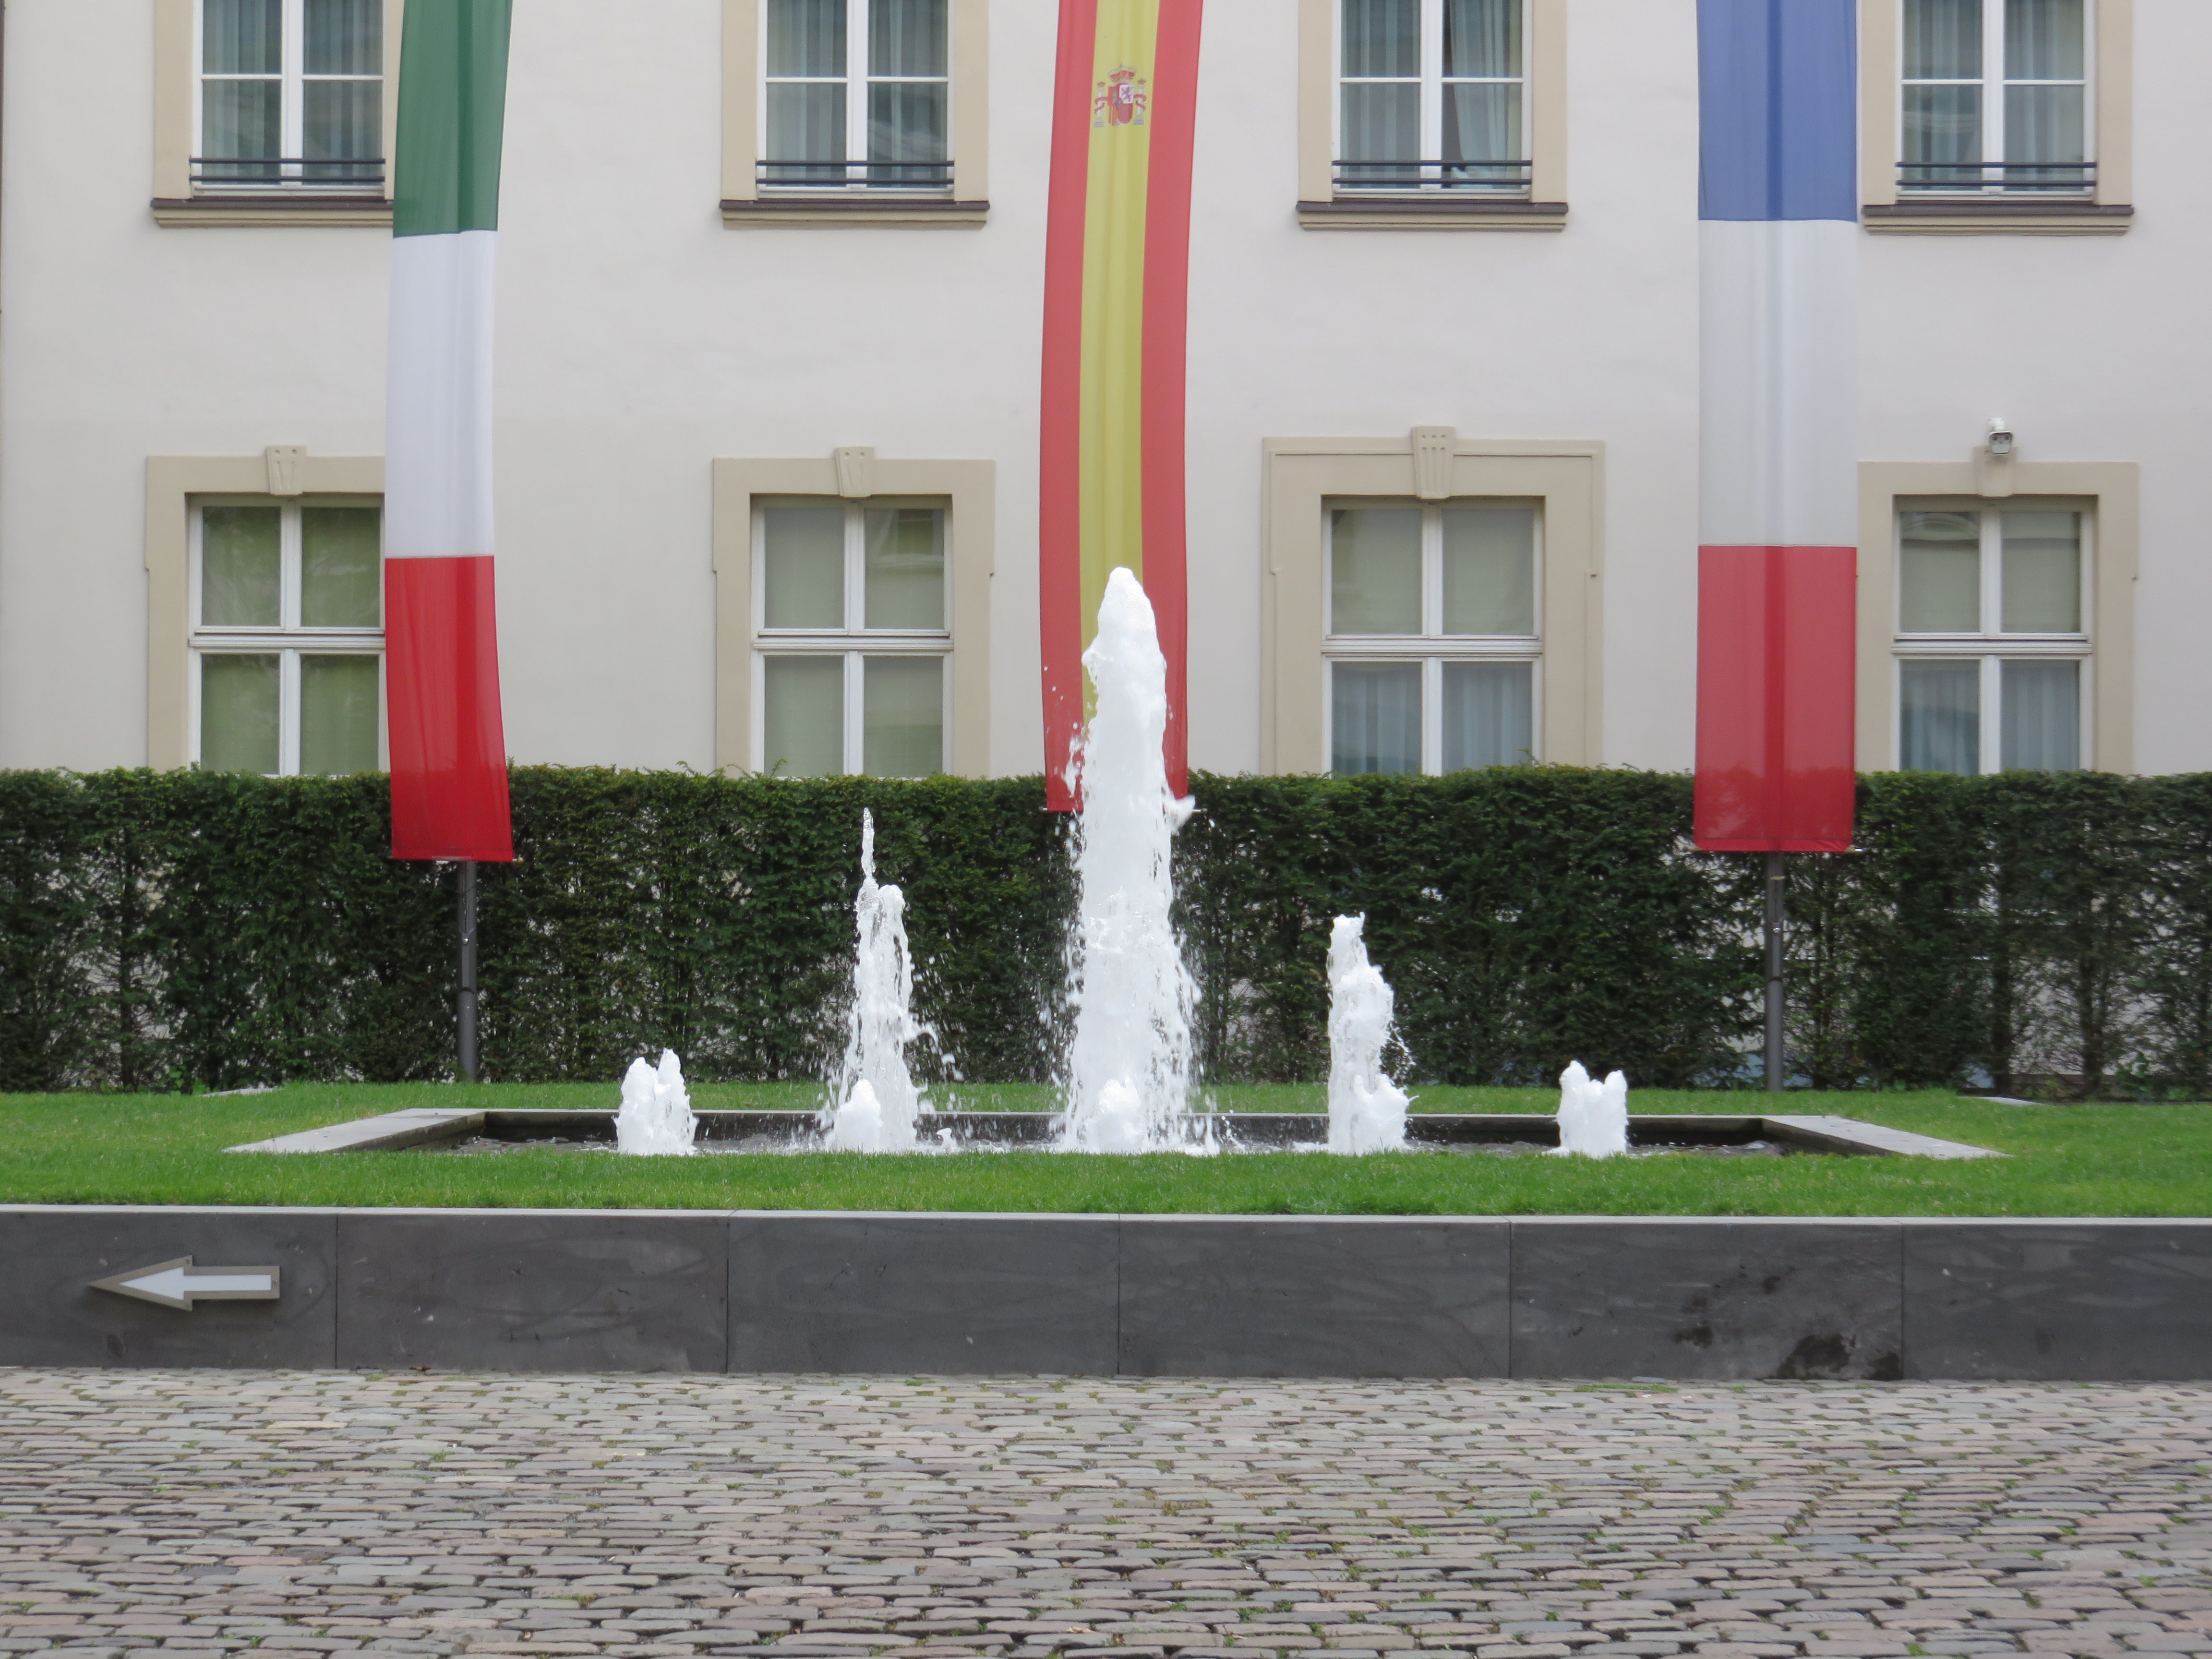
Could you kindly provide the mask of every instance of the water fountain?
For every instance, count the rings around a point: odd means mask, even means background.
[[[1561,1099],[1558,1116],[1559,1142],[1555,1155],[1578,1155],[1602,1158],[1625,1154],[1628,1146],[1627,1080],[1620,1071],[1612,1071],[1601,1085],[1594,1082],[1578,1060],[1571,1062],[1561,1076]]]
[[[857,942],[846,1048],[821,1120],[824,1146],[831,1150],[876,1152],[912,1152],[917,1146],[918,1120],[926,1111],[906,1064],[906,1047],[927,1033],[912,1014],[912,965],[903,921],[903,894],[897,885],[878,885],[875,877],[873,814],[864,810],[861,855],[862,878],[855,906]]]
[[[1379,970],[1370,963],[1364,943],[1364,915],[1335,917],[1328,954],[1330,1071],[1328,1091],[1328,1151],[1345,1155],[1404,1149],[1408,1097],[1383,1072],[1382,1056],[1393,1036],[1394,993]]]
[[[1070,951],[1067,990],[1075,1024],[1066,1060],[1066,1105],[1056,1127],[1058,1144],[1066,1149],[1097,1152],[1212,1151],[1215,1146],[1210,1121],[1191,1111],[1191,1018],[1196,994],[1172,919],[1172,839],[1194,809],[1169,787],[1163,747],[1168,716],[1166,672],[1151,603],[1133,572],[1118,568],[1110,574],[1094,641],[1082,659],[1097,700],[1077,762],[1081,810],[1076,830],[1078,916]]]
[[[614,1126],[618,1152],[623,1154],[653,1156],[690,1156],[696,1152],[696,1119],[690,1107],[678,1059],[672,1050],[663,1049],[657,1070],[641,1057],[633,1060],[622,1083],[620,1107]]]

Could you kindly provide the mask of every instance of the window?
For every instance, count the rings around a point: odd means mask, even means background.
[[[756,498],[755,523],[757,745],[761,770],[793,777],[845,774],[916,778],[945,770],[951,633],[947,624],[947,509],[939,503],[916,499]]]
[[[1330,766],[1334,773],[1436,773],[1529,762],[1534,756],[1540,648],[1537,597],[1540,588],[1539,512],[1527,503],[1463,502],[1437,506],[1363,504],[1328,508],[1328,661]]]
[[[1525,0],[1341,0],[1338,62],[1339,100],[1334,180],[1336,191],[1528,195],[1530,170],[1525,64]]]
[[[196,670],[197,759],[204,769],[282,775],[379,770],[382,653],[380,510],[374,502],[341,498],[289,502],[243,498],[202,501],[194,507],[191,647]]]
[[[381,191],[384,177],[382,119],[385,43],[381,0],[201,0],[199,15],[198,153],[191,161],[191,183],[203,190]]]
[[[2091,647],[2087,622],[2090,516],[2074,503],[2033,503],[1959,508],[1934,503],[1899,512],[1896,658],[1899,763],[1905,769],[1969,774],[2017,769],[2071,770],[2083,767]]]
[[[2092,154],[2092,0],[1904,0],[1899,190],[1906,196],[1947,193],[2081,197],[2094,191],[2096,164]]]
[[[947,192],[954,173],[949,143],[951,37],[948,0],[764,0],[763,9],[764,88],[760,118],[758,182],[767,190]]]

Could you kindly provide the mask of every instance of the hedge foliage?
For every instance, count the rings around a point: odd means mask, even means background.
[[[1220,1081],[1313,1079],[1325,1072],[1325,945],[1334,914],[1365,911],[1371,954],[1393,981],[1413,1074],[1441,1082],[1538,1081],[1575,1056],[1655,1087],[1755,1080],[1759,860],[1692,848],[1687,778],[1615,770],[1523,768],[1430,778],[1200,778],[1176,857],[1187,944],[1202,991],[1200,1048]],[[875,811],[880,876],[906,889],[921,1012],[939,1034],[924,1069],[1007,1082],[1051,1075],[1072,893],[1066,820],[1044,811],[1039,781],[812,781],[523,768],[513,774],[518,862],[481,871],[484,1066],[500,1079],[615,1079],[633,1054],[673,1046],[696,1079],[817,1077],[836,1045],[862,808]],[[0,1090],[232,1088],[286,1079],[402,1080],[451,1074],[453,873],[389,860],[385,780],[0,773]],[[1991,1085],[2003,1091],[2201,1098],[2212,1085],[2212,778],[2019,774],[1989,779],[1886,774],[1862,781],[1858,853],[1792,859],[1792,1053],[1800,1074],[1822,1087]]]

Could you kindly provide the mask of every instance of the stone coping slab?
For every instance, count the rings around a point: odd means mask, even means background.
[[[2212,1219],[2047,1218],[1318,1217],[751,1211],[0,1206],[0,1364],[579,1371],[1016,1373],[1152,1376],[2150,1380],[2212,1380]],[[102,1291],[96,1281],[188,1256],[202,1269],[266,1263],[281,1268],[282,1297],[174,1309]]]

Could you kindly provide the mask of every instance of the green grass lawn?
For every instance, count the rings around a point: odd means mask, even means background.
[[[1790,1094],[1780,1110],[1844,1115],[2000,1150],[2010,1158],[1959,1162],[1899,1158],[1717,1158],[1685,1155],[1610,1161],[1418,1153],[1352,1158],[1285,1152],[1212,1158],[981,1152],[927,1158],[823,1154],[641,1159],[527,1147],[483,1158],[416,1152],[281,1156],[224,1153],[224,1146],[415,1105],[611,1109],[617,1093],[611,1085],[300,1085],[246,1097],[0,1096],[0,1202],[1373,1214],[1999,1215],[2202,1216],[2212,1213],[2212,1105],[2008,1106],[1938,1093]],[[1416,1091],[1417,1111],[1550,1112],[1555,1091],[1429,1087]],[[701,1109],[812,1107],[820,1090],[800,1085],[700,1085],[692,1097]],[[1650,1091],[1631,1096],[1635,1113],[1759,1112],[1770,1098],[1755,1093]],[[1321,1110],[1318,1087],[1249,1085],[1212,1091],[1223,1110]],[[981,1109],[1043,1109],[1051,1099],[1042,1088],[965,1086],[939,1105]]]

